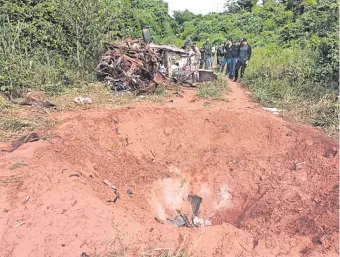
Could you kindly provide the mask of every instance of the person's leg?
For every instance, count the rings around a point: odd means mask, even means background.
[[[224,68],[226,63],[226,59],[227,58],[223,57],[221,66],[220,71],[223,72],[224,70]]]
[[[201,55],[200,62],[200,66],[199,64],[200,69],[202,69],[204,64],[204,55]]]
[[[229,57],[227,60],[227,65],[225,74],[228,75],[226,74],[230,74],[230,66],[231,60]]]
[[[237,81],[239,72],[239,70],[241,66],[242,65],[240,60],[238,60],[236,64],[235,78],[234,81]]]
[[[236,67],[237,58],[232,58],[231,67],[231,76],[234,77],[235,77],[235,73]]]
[[[208,69],[209,65],[208,60],[208,56],[205,56],[204,62],[205,68],[206,69]]]
[[[227,66],[229,77],[231,77],[231,70],[232,64],[232,60],[230,57],[228,60],[228,66]]]
[[[243,78],[246,67],[246,62],[244,62],[246,61],[242,62],[241,73],[241,78]]]

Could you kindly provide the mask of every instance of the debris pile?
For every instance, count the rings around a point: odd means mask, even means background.
[[[133,91],[140,94],[154,91],[158,85],[165,84],[171,81],[178,83],[194,83],[199,81],[199,55],[192,50],[187,52],[182,49],[167,45],[145,44],[143,40],[139,39],[134,40],[130,39],[121,42],[113,42],[107,45],[107,49],[96,69],[99,80],[106,82],[113,91]]]
[[[179,215],[174,218],[167,218],[167,220],[175,226],[178,227],[207,227],[212,225],[211,221],[207,219],[205,220],[201,218],[198,217],[199,209],[200,205],[202,201],[202,198],[196,195],[188,195],[188,200],[191,204],[193,216],[192,220],[192,224],[189,220],[188,216],[180,211],[178,210]]]

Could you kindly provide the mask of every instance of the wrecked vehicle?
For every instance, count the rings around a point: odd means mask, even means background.
[[[217,75],[213,71],[203,70],[199,70],[199,54],[192,50],[187,52],[182,49],[167,45],[146,44],[142,39],[128,39],[122,42],[113,42],[107,45],[107,50],[96,68],[98,79],[108,84],[113,91],[133,91],[139,94],[150,92],[154,92],[158,85],[167,84],[170,82],[193,85],[194,83],[216,79]]]

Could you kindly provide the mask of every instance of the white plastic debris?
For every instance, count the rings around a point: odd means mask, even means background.
[[[275,115],[279,115],[281,111],[282,113],[282,110],[280,110],[276,109],[278,108],[269,108],[263,107],[263,110],[270,111]]]
[[[30,196],[27,196],[25,200],[25,204],[30,198]]]
[[[196,215],[193,220],[194,225],[198,227],[207,227],[212,225],[212,222],[209,220],[205,220],[201,218],[198,218]]]
[[[21,226],[25,224],[27,222],[22,222],[20,223],[15,225],[14,227],[16,228]]]
[[[204,224],[207,228],[207,226],[211,226],[212,225],[212,221],[208,220],[204,220]]]
[[[92,99],[88,97],[84,97],[80,96],[79,97],[75,97],[74,100],[75,103],[80,104],[92,104]]]

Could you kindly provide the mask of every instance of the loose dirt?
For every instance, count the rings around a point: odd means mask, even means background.
[[[261,106],[250,99],[245,91],[234,83],[230,82],[232,93],[225,97],[229,102],[204,100],[195,97],[196,91],[192,89],[183,89],[183,98],[174,96],[173,101],[161,104],[138,105],[124,108],[66,112],[53,114],[61,124],[52,130],[38,132],[50,135],[49,140],[28,143],[11,153],[0,153],[0,256],[30,257],[51,256],[80,256],[83,252],[91,256],[159,256],[161,252],[171,251],[179,254],[182,250],[190,256],[339,256],[338,238],[339,222],[338,144],[324,135],[320,130],[308,126],[290,123],[269,112],[263,111]],[[188,194],[196,194],[203,198],[198,217],[212,220],[212,227],[194,228],[176,228],[165,218],[177,216],[177,209],[192,216],[190,206],[187,201]],[[102,181],[107,179],[116,186],[120,198],[114,203],[107,201],[115,199],[114,191]],[[70,177],[74,172],[80,175]]]

